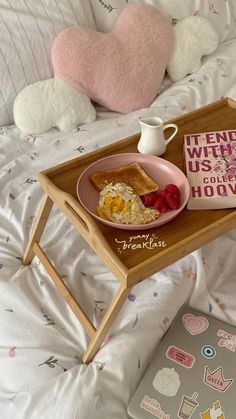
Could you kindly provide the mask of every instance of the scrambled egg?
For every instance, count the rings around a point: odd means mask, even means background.
[[[98,205],[97,206],[97,212],[100,217],[107,220],[118,223],[123,224],[146,224],[156,219],[159,215],[159,211],[155,209],[147,208],[144,205],[140,197],[136,195],[134,191],[131,187],[124,183],[118,183],[114,184],[110,183],[100,192]]]

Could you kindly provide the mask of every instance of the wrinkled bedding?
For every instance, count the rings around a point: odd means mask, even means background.
[[[0,331],[0,419],[125,419],[127,406],[157,346],[181,305],[187,302],[194,307],[236,325],[236,264],[235,253],[236,231],[230,232],[161,271],[134,287],[100,350],[89,365],[81,365],[81,357],[89,341],[79,322],[56,289],[37,257],[27,268],[20,263],[43,193],[37,179],[37,172],[58,163],[83,154],[139,131],[138,117],[145,115],[157,115],[166,120],[226,96],[236,100],[236,39],[221,45],[215,53],[205,59],[201,69],[196,73],[173,85],[167,77],[164,81],[160,94],[149,109],[142,109],[127,115],[114,114],[99,107],[97,120],[92,124],[82,126],[73,132],[65,134],[54,130],[40,136],[28,136],[23,134],[14,126],[0,127],[0,308],[1,312]],[[45,230],[41,243],[66,283],[95,324],[98,324],[118,285],[117,281],[56,207],[54,207]]]

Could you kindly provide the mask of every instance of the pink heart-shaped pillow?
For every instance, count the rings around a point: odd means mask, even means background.
[[[156,97],[165,73],[166,67],[172,53],[174,42],[174,36],[172,27],[166,19],[154,6],[141,4],[127,6],[119,16],[112,31],[108,33],[98,32],[90,28],[81,26],[69,28],[60,33],[55,40],[52,49],[52,59],[54,71],[54,76],[69,82],[72,86],[88,95],[91,100],[111,110],[126,113],[144,107],[148,107]]]

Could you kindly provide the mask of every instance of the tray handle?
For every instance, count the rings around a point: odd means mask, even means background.
[[[57,203],[61,209],[76,227],[80,230],[82,235],[84,235],[91,243],[91,240],[94,236],[95,233],[99,239],[104,239],[98,227],[93,219],[86,211],[82,206],[79,201],[74,198],[73,196],[57,187],[43,172],[38,173],[38,178],[42,187],[55,203]]]
[[[125,285],[128,272],[126,268],[111,248],[99,229],[96,223],[90,215],[86,211],[83,207],[74,197],[67,193],[63,193],[64,199],[64,211],[65,213],[69,212],[70,216],[70,219],[73,223],[78,228],[80,232],[94,249],[99,254],[104,257],[109,264],[112,269],[114,274],[117,275],[117,272],[119,279],[124,281]]]
[[[80,232],[90,245],[102,258],[108,265],[115,275],[126,284],[128,272],[127,268],[118,257],[106,240],[95,221],[92,217],[74,197],[68,193],[63,191],[56,186],[46,175],[41,172],[38,175],[41,185],[50,198],[59,206],[65,215],[70,221]]]
[[[84,235],[91,240],[94,236],[95,234],[100,239],[103,237],[100,233],[100,231],[97,226],[95,221],[88,214],[81,204],[77,201],[74,197],[67,193],[63,193],[64,202],[61,204],[64,206],[65,210],[69,210],[71,214],[71,217],[73,217],[76,224],[83,235]]]

